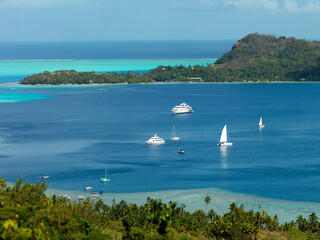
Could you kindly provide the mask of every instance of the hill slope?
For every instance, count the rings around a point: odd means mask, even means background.
[[[234,44],[231,51],[225,54],[216,61],[215,68],[226,68],[230,67],[235,69],[238,73],[240,78],[246,78],[249,80],[264,80],[297,81],[304,79],[311,81],[320,80],[320,42],[315,41],[311,42],[306,40],[298,40],[294,38],[277,37],[269,35],[249,34]]]

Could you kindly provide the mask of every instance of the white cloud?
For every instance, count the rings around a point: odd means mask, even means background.
[[[73,5],[77,6],[85,4],[89,0],[0,0],[0,7],[11,7],[16,8],[14,7],[34,8],[44,8],[61,7],[67,5]]]
[[[298,5],[296,1],[294,0],[285,0],[284,4],[284,8],[290,12],[294,12],[298,9]]]
[[[313,12],[320,13],[320,1],[318,0],[313,0],[303,1],[303,3],[299,2],[295,0],[285,0],[284,3],[284,9],[289,12],[294,13],[311,13]]]
[[[226,6],[233,6],[237,8],[245,9],[252,8],[257,8],[271,10],[276,10],[279,8],[279,4],[278,0],[226,0],[224,1]]]

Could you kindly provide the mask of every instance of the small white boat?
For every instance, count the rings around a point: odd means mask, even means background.
[[[180,154],[184,154],[184,146],[182,141],[182,145],[178,152]]]
[[[227,125],[225,125],[222,131],[219,143],[216,145],[221,146],[231,146],[234,145],[230,142],[228,142],[227,129]]]
[[[109,182],[111,180],[107,173],[107,171],[105,168],[105,177],[100,177],[100,181],[103,182]]]
[[[157,145],[164,144],[165,142],[165,140],[164,139],[157,136],[157,134],[156,134],[148,140],[146,142],[147,145]]]
[[[98,195],[93,195],[92,194],[91,199],[99,199],[101,197]]]
[[[51,176],[41,176],[41,179],[47,179]]]
[[[79,197],[78,195],[78,200],[84,200],[86,198],[84,196],[80,195]]]
[[[70,200],[71,202],[72,198],[68,195],[66,194],[62,194],[61,196],[60,194],[60,197],[66,200]]]
[[[192,113],[194,112],[191,106],[190,106],[185,103],[181,103],[181,104],[176,106],[173,108],[172,108],[171,112],[174,114],[181,114],[188,113]]]
[[[264,128],[265,126],[264,124],[263,126],[262,117],[260,117],[260,120],[258,126],[260,128]]]
[[[180,140],[180,137],[176,136],[175,135],[175,125],[174,125],[171,135],[171,139],[172,141],[176,141]]]
[[[94,187],[85,187],[84,190],[90,190]]]

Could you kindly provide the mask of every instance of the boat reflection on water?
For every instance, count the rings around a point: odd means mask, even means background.
[[[227,154],[228,148],[229,147],[223,146],[221,147],[220,148],[221,163],[221,167],[224,169],[227,169],[228,167],[228,163]]]

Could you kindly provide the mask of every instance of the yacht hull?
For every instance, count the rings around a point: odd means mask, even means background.
[[[180,139],[180,137],[172,137],[171,140],[174,141],[179,141]]]
[[[186,111],[176,111],[172,110],[172,114],[176,115],[177,114],[189,114],[195,112],[191,110],[190,112],[190,110]]]
[[[107,178],[100,178],[100,181],[103,182],[109,182],[111,180]]]
[[[146,141],[146,144],[149,145],[160,145],[165,143],[165,141],[157,142],[152,142]]]
[[[234,143],[225,142],[223,143],[218,143],[217,146],[232,146],[233,144]]]

